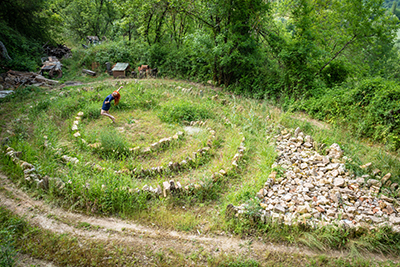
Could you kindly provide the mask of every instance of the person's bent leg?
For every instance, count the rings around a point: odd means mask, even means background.
[[[109,117],[113,122],[115,122],[115,118],[111,115],[110,116],[109,112],[102,109],[101,111],[101,115]]]

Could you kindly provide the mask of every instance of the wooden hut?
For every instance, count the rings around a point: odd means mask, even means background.
[[[129,67],[129,63],[118,63],[113,67],[112,71],[114,79],[115,78],[122,77],[126,77],[126,73]]]

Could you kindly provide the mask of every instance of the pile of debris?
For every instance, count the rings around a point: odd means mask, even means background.
[[[45,72],[48,72],[49,77],[52,78],[57,74],[57,78],[61,78],[62,76],[62,71],[61,69],[62,65],[60,61],[55,57],[49,56],[47,60],[45,59],[47,58],[42,58],[42,62],[43,66],[41,68],[41,75],[44,75]]]
[[[332,224],[353,227],[372,228],[386,226],[392,227],[394,231],[400,232],[400,211],[398,199],[389,196],[399,195],[399,184],[390,182],[391,174],[389,173],[383,176],[376,175],[372,177],[368,175],[358,177],[346,170],[345,162],[351,160],[343,156],[343,152],[338,144],[333,144],[328,151],[328,155],[321,155],[315,150],[316,144],[311,137],[306,135],[298,128],[293,132],[286,129],[281,130],[279,134],[275,136],[277,149],[279,157],[272,167],[276,170],[271,173],[263,188],[258,192],[257,196],[260,200],[260,211],[261,219],[266,222],[268,218],[280,221],[288,225],[298,222],[306,223],[314,226]],[[246,203],[238,207],[230,206],[237,214],[246,213]]]
[[[55,47],[51,45],[47,45],[44,47],[43,47],[46,52],[47,55],[50,56],[56,57],[59,59],[63,58],[68,58],[72,55],[71,50],[71,49],[64,45],[60,44],[59,44]]]
[[[20,86],[25,86],[29,85],[38,86],[51,86],[56,85],[60,82],[53,80],[51,80],[46,78],[41,75],[31,72],[25,72],[13,71],[11,70],[6,73],[3,73],[0,77],[0,90],[5,90],[9,89],[12,90]]]

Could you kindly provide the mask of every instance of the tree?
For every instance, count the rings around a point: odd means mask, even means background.
[[[117,17],[118,13],[116,10],[115,3],[111,0],[57,0],[54,4],[54,11],[58,13],[62,18],[65,24],[65,28],[67,29],[71,36],[80,39],[84,39],[88,36],[97,36],[102,37],[108,33],[112,24]]]
[[[382,0],[373,0],[369,1],[359,0],[340,0],[336,1],[322,0],[289,0],[280,2],[278,7],[279,15],[286,18],[284,23],[276,22],[282,26],[276,35],[269,29],[264,29],[263,34],[266,40],[266,45],[274,47],[269,48],[278,59],[285,74],[283,78],[286,90],[290,93],[296,92],[301,95],[307,92],[316,78],[327,72],[326,68],[331,65],[330,70],[337,72],[339,67],[346,73],[346,63],[356,68],[364,68],[365,50],[375,43],[379,42],[389,44],[393,43],[394,35],[397,29],[396,22],[392,16],[388,15],[382,7]],[[332,65],[333,61],[337,64]]]

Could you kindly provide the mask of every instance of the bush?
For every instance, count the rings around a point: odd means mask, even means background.
[[[84,118],[93,119],[97,119],[100,117],[101,109],[101,103],[92,103],[88,105],[84,108],[83,114],[84,112]]]
[[[102,151],[101,154],[105,157],[119,158],[124,157],[128,154],[129,150],[128,144],[124,138],[113,128],[106,128],[100,135],[100,139],[102,147]]]
[[[10,69],[24,71],[36,71],[40,66],[40,58],[45,55],[44,51],[41,44],[36,40],[26,37],[20,33],[9,27],[3,23],[0,23],[0,38],[6,47],[9,55],[12,60],[8,61],[1,61],[0,64],[1,66],[3,62],[7,69]]]
[[[187,102],[179,102],[177,103],[170,103],[167,105],[162,107],[160,113],[159,111],[158,116],[163,122],[172,123],[180,123],[183,121],[194,121],[203,120],[213,117],[210,111],[207,107],[194,105],[193,103]]]
[[[370,138],[386,143],[392,150],[396,150],[400,148],[400,142],[399,138],[400,132],[400,84],[396,82],[385,80],[381,78],[366,79],[355,84],[348,84],[328,90],[325,94],[313,97],[301,102],[299,100],[294,104],[295,108],[303,110],[316,118],[343,125],[345,125],[357,135]]]
[[[349,72],[344,63],[339,61],[332,61],[322,72],[322,76],[324,80],[328,87],[332,87],[336,84],[340,84],[344,82],[349,74]]]

